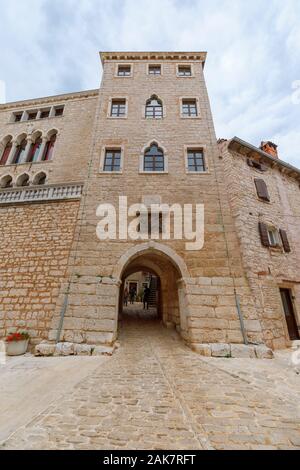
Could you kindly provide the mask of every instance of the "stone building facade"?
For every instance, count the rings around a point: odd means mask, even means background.
[[[143,270],[160,278],[160,309],[162,322],[175,327],[187,344],[202,353],[208,343],[262,343],[279,348],[291,344],[278,288],[290,287],[293,293],[291,297],[297,322],[299,252],[297,246],[299,172],[259,149],[252,148],[251,158],[264,162],[268,169],[264,174],[273,196],[270,203],[262,203],[250,191],[256,169],[246,164],[242,146],[236,145],[237,140],[217,144],[203,71],[207,53],[101,53],[103,72],[101,89],[9,104],[0,105],[0,217],[1,221],[0,262],[0,337],[13,329],[29,329],[32,345],[45,341],[51,344],[67,342],[76,350],[91,350],[99,345],[112,346],[118,337],[118,318],[122,303],[124,280],[132,274]],[[164,239],[162,233],[154,239],[131,240],[118,230],[115,239],[100,240],[97,234],[100,204],[106,203],[118,208],[120,196],[126,196],[128,205],[144,203],[145,212],[155,203],[204,205],[204,246],[200,249],[187,251],[185,239]],[[292,248],[290,253],[284,252],[279,240],[276,247],[262,247],[254,217],[285,230]],[[138,214],[131,213],[129,222]]]

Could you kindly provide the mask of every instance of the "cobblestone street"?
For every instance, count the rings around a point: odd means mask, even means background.
[[[289,353],[285,351],[277,354],[275,360],[203,358],[186,347],[174,330],[168,330],[157,320],[125,317],[120,326],[120,347],[112,357],[34,358],[10,359],[6,368],[2,367],[0,371],[4,378],[0,390],[0,416],[5,416],[8,400],[10,408],[17,414],[20,407],[29,407],[32,411],[4,437],[2,432],[1,449],[261,449],[300,448],[300,386],[300,377],[288,363]],[[56,395],[35,410],[31,396],[26,396],[28,403],[16,393],[8,399],[6,387],[7,379],[12,376],[17,391],[21,375],[36,367],[41,378],[51,363],[54,368],[65,366],[64,375]],[[41,381],[37,380],[31,386],[40,394],[44,393]],[[24,398],[29,381],[21,393]]]

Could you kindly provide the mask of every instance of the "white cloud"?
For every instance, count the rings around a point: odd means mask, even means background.
[[[274,140],[279,146],[280,155],[287,161],[300,166],[299,138],[300,132],[300,105],[292,102],[292,83],[300,78],[299,46],[300,42],[300,0],[271,0],[246,2],[242,0],[62,0],[9,0],[0,0],[0,49],[1,59],[0,80],[5,80],[8,101],[98,87],[101,73],[98,50],[208,50],[208,57],[205,72],[218,137],[230,137],[237,135],[255,145],[266,139]]]

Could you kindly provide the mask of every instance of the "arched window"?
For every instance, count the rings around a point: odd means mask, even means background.
[[[163,108],[162,101],[157,98],[157,96],[153,95],[146,103],[145,113],[145,117],[148,118],[162,118],[163,116]]]
[[[34,177],[33,181],[33,185],[41,185],[45,184],[47,176],[46,173],[42,172],[40,172]]]
[[[0,165],[4,165],[6,164],[11,151],[12,145],[11,137],[10,137],[3,150],[0,162]]]
[[[53,134],[52,134],[48,141],[47,141],[42,159],[42,161],[47,161],[52,159],[54,148],[57,136],[57,134],[55,133]]]
[[[17,178],[16,185],[17,186],[28,186],[29,184],[29,175],[26,173],[25,173],[21,175]]]
[[[27,161],[30,162],[35,162],[38,160],[39,154],[41,149],[42,141],[41,137],[37,137],[35,141],[31,144],[29,152]]]
[[[3,176],[0,181],[0,186],[3,190],[4,189],[12,187],[12,177],[9,175],[5,175],[7,176]]]
[[[27,139],[25,137],[17,146],[13,161],[14,164],[17,164],[21,162],[24,155],[27,143]]]
[[[158,171],[160,172],[165,170],[164,159],[164,153],[162,149],[160,149],[156,143],[152,143],[150,147],[145,151],[144,156],[144,165],[143,170],[152,172],[154,171]]]

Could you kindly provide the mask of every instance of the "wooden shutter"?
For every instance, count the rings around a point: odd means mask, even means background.
[[[281,238],[283,246],[285,252],[290,252],[291,250],[286,231],[282,229],[279,230],[279,231]]]
[[[269,240],[268,233],[267,225],[265,223],[261,222],[259,222],[259,229],[261,240],[262,245],[268,247],[270,246]]]
[[[263,179],[255,178],[254,181],[256,186],[257,194],[259,198],[268,201],[270,201],[270,197],[268,191],[267,186],[264,180]]]

